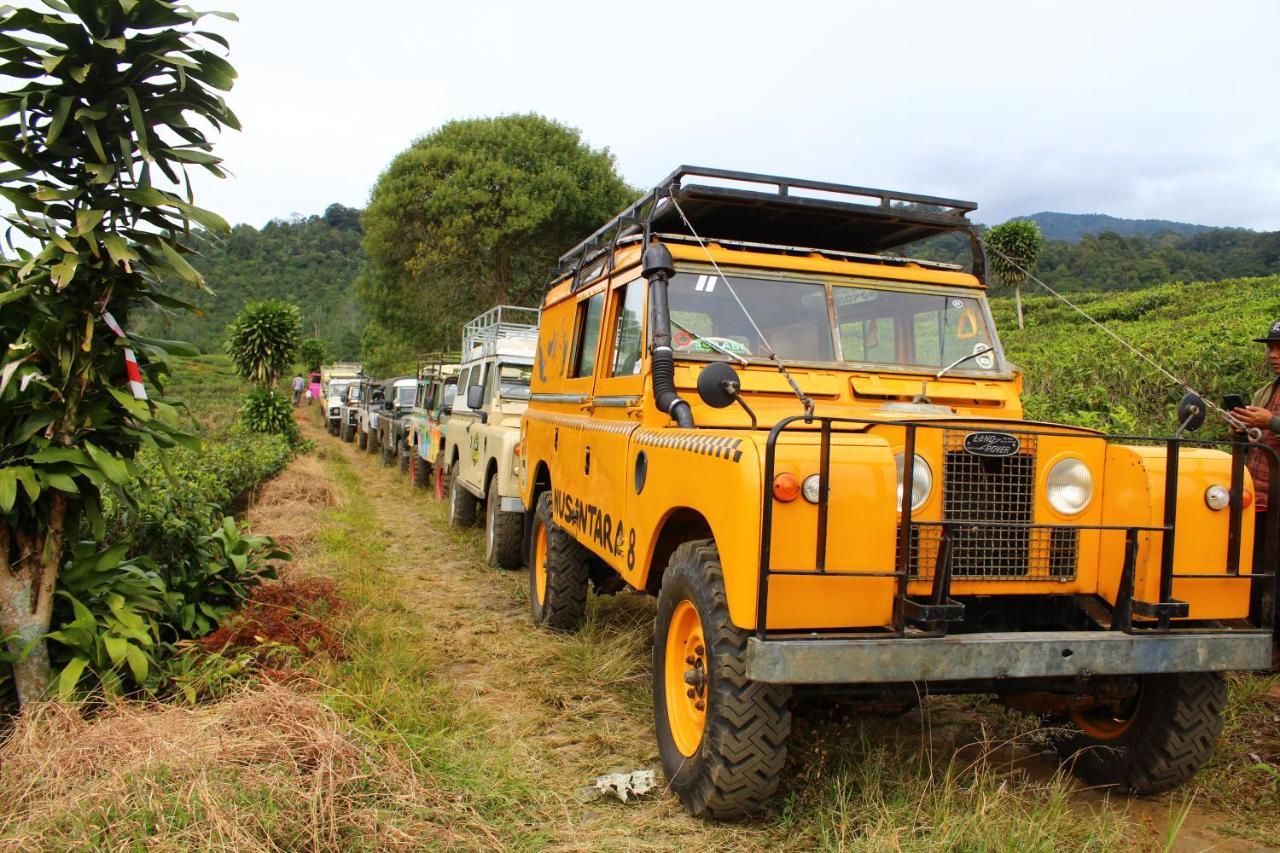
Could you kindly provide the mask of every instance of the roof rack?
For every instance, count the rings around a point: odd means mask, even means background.
[[[461,360],[461,352],[437,351],[436,352],[420,353],[417,357],[417,374],[419,379],[426,379],[436,375],[443,375],[445,368],[459,365]]]
[[[879,189],[683,165],[620,214],[562,256],[550,276],[547,288],[571,276],[580,277],[575,287],[589,279],[579,274],[600,259],[611,268],[613,252],[621,238],[641,233],[646,244],[654,233],[693,236],[689,226],[708,242],[724,239],[747,243],[804,246],[812,250],[871,255],[933,236],[950,232],[966,232],[973,248],[974,273],[982,278],[986,269],[980,241],[968,214],[978,208],[974,202]],[[678,203],[689,223],[681,216],[672,200]]]
[[[540,309],[507,305],[501,305],[488,310],[464,325],[462,343],[462,355],[467,358],[475,357],[474,349],[481,348],[480,357],[496,354],[501,343],[509,341],[532,341],[536,346]]]

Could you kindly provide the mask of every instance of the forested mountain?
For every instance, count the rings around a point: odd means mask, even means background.
[[[323,214],[272,221],[260,229],[246,224],[236,225],[230,235],[216,240],[205,234],[198,238],[200,257],[192,259],[215,294],[174,293],[194,303],[204,312],[202,317],[183,312],[134,316],[131,320],[138,330],[194,343],[204,352],[221,352],[227,324],[248,301],[270,298],[282,299],[300,306],[304,336],[319,336],[332,358],[357,358],[366,317],[351,282],[364,261],[359,210],[333,204]]]
[[[1045,211],[1025,216],[1014,217],[1014,219],[1035,221],[1047,240],[1063,240],[1074,243],[1089,235],[1095,236],[1108,232],[1122,236],[1134,236],[1153,237],[1168,233],[1189,236],[1216,229],[1214,227],[1160,219],[1126,219],[1098,213],[1078,214]]]

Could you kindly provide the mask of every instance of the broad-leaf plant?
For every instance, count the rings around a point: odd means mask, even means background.
[[[185,345],[128,334],[130,315],[147,305],[182,310],[188,306],[161,291],[162,284],[205,285],[189,261],[186,237],[193,223],[215,232],[227,229],[223,219],[194,205],[188,170],[199,169],[224,176],[210,134],[239,124],[219,93],[231,88],[236,72],[220,54],[228,47],[222,36],[203,28],[204,15],[171,0],[43,0],[42,9],[0,7],[0,208],[7,224],[0,259],[0,622],[19,697],[24,704],[48,695],[52,679],[46,642],[59,567],[73,560],[79,541],[103,537],[102,500],[109,492],[129,501],[135,452],[145,443],[164,449],[195,441],[179,430],[174,405],[163,398],[157,367]]]

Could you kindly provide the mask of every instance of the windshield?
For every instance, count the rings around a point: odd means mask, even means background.
[[[451,379],[444,387],[441,404],[441,408],[447,409],[452,407],[457,391],[457,383],[456,379]]]
[[[329,395],[342,397],[349,386],[349,383],[343,383],[331,382],[329,386]]]
[[[359,402],[361,399],[361,394],[363,386],[356,384],[357,385],[350,385],[346,398],[348,402]]]
[[[670,281],[669,292],[673,345],[677,352],[716,353],[713,344],[734,355],[768,357],[769,351],[761,340],[757,327],[780,358],[791,360],[829,362],[835,360],[826,302],[825,287],[822,283],[732,276],[733,287],[750,316],[750,320],[722,280],[713,275],[679,273]]]
[[[415,385],[400,386],[395,389],[395,405],[398,407],[409,407],[413,405],[417,388],[416,384]]]
[[[746,310],[740,307],[723,279],[715,275],[679,272],[671,281],[669,289],[673,345],[678,353],[716,354],[722,352],[748,358],[769,357],[769,345],[784,361],[839,362],[858,364],[886,365],[937,370],[973,352],[996,346],[982,296],[954,288],[925,290],[887,289],[891,284],[833,283],[830,288],[834,312],[828,306],[826,285],[817,281],[731,275],[731,284]],[[958,364],[956,371],[997,371],[1001,369],[995,350]],[[838,330],[839,340],[833,340],[832,325]]]
[[[995,351],[984,352],[995,345],[979,298],[951,293],[926,293],[880,290],[864,287],[835,286],[833,290],[838,329],[845,361],[881,365],[922,366],[937,369],[977,352],[984,353],[957,365],[957,370],[994,371],[998,366]]]
[[[519,365],[503,364],[500,369],[499,378],[499,395],[504,398],[519,400],[528,400],[530,395],[530,387],[532,371],[532,365]]]

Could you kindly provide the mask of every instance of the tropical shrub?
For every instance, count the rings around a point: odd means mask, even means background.
[[[247,304],[228,327],[226,349],[239,374],[245,379],[262,388],[272,388],[293,362],[301,341],[301,318],[297,306],[278,300],[266,300]]]
[[[272,389],[254,388],[248,394],[241,412],[241,421],[248,430],[259,433],[272,433],[282,435],[289,439],[291,443],[297,443],[301,437],[294,417],[292,403],[284,394]]]
[[[141,447],[170,448],[192,441],[178,429],[175,409],[159,393],[153,367],[181,346],[135,334],[125,339],[131,309],[141,306],[187,307],[160,289],[162,280],[198,288],[205,283],[187,259],[190,223],[225,232],[226,222],[191,202],[188,167],[224,175],[205,133],[239,125],[219,93],[233,84],[235,70],[215,52],[226,40],[198,28],[202,15],[172,0],[53,0],[45,11],[0,6],[0,160],[0,194],[8,203],[9,254],[0,259],[0,574],[0,630],[6,638],[18,695],[23,702],[43,698],[52,683],[47,643],[60,567],[83,530],[102,539],[104,494],[131,500],[132,459]],[[83,613],[71,620],[88,631]]]
[[[318,371],[326,359],[327,355],[323,342],[317,338],[304,339],[298,349],[298,360],[305,371]]]

